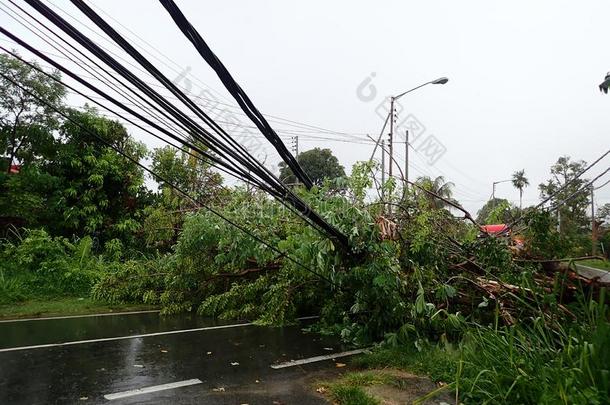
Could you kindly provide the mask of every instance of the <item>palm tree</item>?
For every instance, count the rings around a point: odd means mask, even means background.
[[[439,176],[434,179],[427,176],[422,176],[417,178],[415,183],[424,189],[439,196],[452,201],[454,183],[445,181],[444,176]],[[422,195],[428,200],[431,207],[436,209],[440,209],[449,206],[445,201],[439,199],[428,193],[422,192]]]
[[[525,173],[524,169],[514,172],[512,178],[512,182],[513,186],[519,190],[520,199],[520,203],[519,208],[522,209],[522,199],[523,189],[529,185],[529,180],[525,177]]]

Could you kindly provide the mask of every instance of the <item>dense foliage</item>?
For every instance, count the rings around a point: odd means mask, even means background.
[[[159,306],[164,314],[188,311],[211,317],[252,320],[265,325],[286,325],[302,315],[321,315],[313,330],[340,335],[346,342],[360,345],[378,342],[422,352],[438,342],[461,347],[455,383],[461,398],[473,402],[553,403],[558,398],[565,402],[601,403],[608,393],[608,348],[598,343],[608,339],[607,311],[596,282],[578,286],[570,279],[578,277],[566,266],[548,266],[546,261],[590,250],[586,217],[587,192],[579,195],[560,208],[560,219],[552,211],[518,208],[499,198],[487,204],[478,215],[482,223],[505,223],[523,216],[519,229],[524,245],[517,247],[511,236],[485,234],[452,196],[452,184],[443,178],[420,177],[408,190],[392,178],[382,186],[384,201],[370,199],[372,164],[357,163],[348,177],[331,151],[317,149],[299,154],[299,161],[317,184],[310,192],[295,185],[295,192],[333,226],[349,237],[349,248],[343,248],[264,193],[243,185],[223,186],[222,177],[194,153],[166,147],[150,151],[133,139],[121,123],[104,118],[93,108],[73,109],[63,105],[64,88],[3,55],[0,66],[67,114],[69,119],[59,116],[4,83],[0,98],[3,166],[0,175],[0,303],[18,302],[36,297],[86,296],[112,303],[145,303]],[[559,205],[587,180],[571,182],[585,164],[562,157],[551,169],[552,179],[539,186],[543,197],[553,195],[562,185],[571,184],[550,201]],[[157,187],[147,188],[145,173],[134,161],[150,162]],[[599,241],[607,237],[607,213],[602,210],[598,225]],[[515,174],[514,185],[521,191],[528,183],[522,170]],[[124,151],[133,161],[123,158],[114,148]],[[499,366],[496,359],[508,356],[508,360]],[[171,184],[192,195],[188,199]]]
[[[313,148],[313,149],[300,153],[296,157],[298,162],[303,168],[305,172],[310,178],[314,184],[321,185],[325,179],[332,180],[344,176],[345,172],[343,167],[332,153],[330,149]],[[292,172],[292,170],[282,161],[279,166],[280,168],[280,179],[287,184],[297,184],[297,179]]]

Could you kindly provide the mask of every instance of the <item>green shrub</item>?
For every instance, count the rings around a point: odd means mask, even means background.
[[[92,285],[99,279],[103,266],[101,260],[91,255],[92,240],[89,236],[72,243],[62,237],[52,237],[43,230],[26,230],[24,237],[14,242],[5,241],[0,246],[0,288],[3,292],[1,300],[5,303],[24,300],[28,298],[73,295],[88,296]]]

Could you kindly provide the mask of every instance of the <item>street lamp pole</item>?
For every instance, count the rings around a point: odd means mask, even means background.
[[[390,114],[389,143],[388,147],[389,161],[389,178],[393,177],[392,176],[393,170],[393,139],[394,125],[396,117],[395,110],[395,102],[402,97],[407,94],[420,88],[430,84],[446,84],[449,79],[445,77],[442,77],[435,80],[424,83],[418,86],[399,94],[395,96],[390,97]],[[406,161],[405,164],[409,164]]]
[[[501,183],[508,182],[512,181],[512,179],[508,179],[506,180],[496,181],[492,183],[492,205],[495,209],[496,204],[495,203],[495,195],[496,185]]]

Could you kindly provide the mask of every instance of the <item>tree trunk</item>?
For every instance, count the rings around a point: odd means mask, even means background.
[[[522,209],[522,188],[519,188],[520,196],[520,205],[519,207],[521,211]]]

